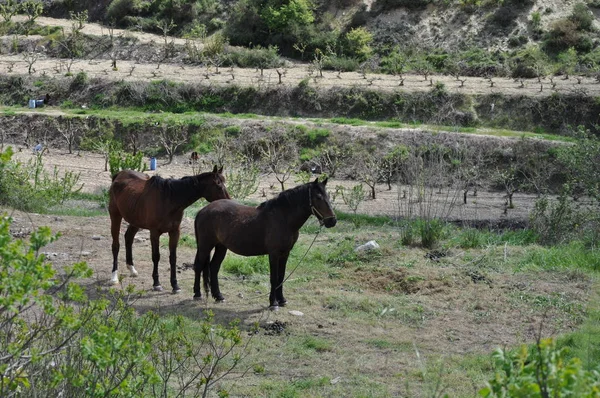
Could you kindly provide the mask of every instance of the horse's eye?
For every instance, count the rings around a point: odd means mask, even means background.
[[[323,195],[319,193],[318,195],[317,193],[317,199],[322,200],[323,199]]]

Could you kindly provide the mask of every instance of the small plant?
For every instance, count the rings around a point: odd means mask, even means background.
[[[532,12],[531,17],[531,24],[534,29],[539,29],[541,25],[541,13],[538,11],[534,11],[536,12]]]
[[[115,176],[119,171],[127,169],[132,170],[136,170],[142,172],[146,171],[146,165],[143,160],[143,153],[139,152],[134,155],[127,152],[124,152],[119,149],[114,149],[109,153],[109,168],[111,176]]]
[[[417,226],[421,239],[421,243],[422,247],[430,249],[435,248],[439,241],[442,236],[444,228],[444,224],[441,220],[433,218],[434,219],[425,219],[417,221]]]
[[[589,397],[597,396],[600,389],[600,372],[596,370],[585,370],[581,361],[577,358],[567,359],[567,349],[559,349],[552,338],[540,339],[534,347],[521,346],[518,350],[512,352],[499,348],[493,354],[496,371],[495,377],[488,382],[486,387],[479,391],[480,397],[531,397],[535,396],[546,397],[564,397],[568,396]]]
[[[366,196],[366,192],[365,192],[362,184],[358,184],[351,188],[346,188],[342,186],[336,186],[336,196],[341,196],[344,203],[353,213],[353,221],[356,227],[358,226],[359,220],[357,216],[357,210],[361,203],[365,200]]]

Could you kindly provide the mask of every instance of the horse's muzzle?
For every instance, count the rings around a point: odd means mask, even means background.
[[[337,222],[337,221],[336,217],[329,217],[324,219],[323,220],[323,224],[326,228],[330,228],[335,226]]]

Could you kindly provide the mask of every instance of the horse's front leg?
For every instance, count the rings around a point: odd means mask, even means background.
[[[152,275],[153,279],[153,290],[158,291],[162,291],[163,289],[160,284],[159,280],[159,276],[158,265],[160,258],[159,242],[160,234],[157,230],[150,230],[150,236],[152,253],[153,271]]]
[[[130,272],[130,277],[137,277],[138,273],[134,266],[133,262],[132,253],[132,247],[135,236],[140,228],[129,225],[125,233],[126,258],[126,265]]]
[[[111,211],[110,217],[111,221],[112,248],[113,260],[113,265],[111,279],[111,284],[119,284],[118,271],[118,255],[120,247],[119,239],[120,229],[122,218],[119,214],[115,214]]]
[[[176,273],[176,261],[177,257],[176,253],[177,251],[178,241],[180,237],[180,231],[178,227],[175,231],[169,232],[169,252],[170,274],[170,280],[173,291],[174,294],[182,292],[178,285]]]
[[[278,277],[279,277],[275,291],[275,297],[278,302],[279,306],[285,306],[287,302],[283,295],[283,285],[285,277],[286,268],[287,260],[288,262],[289,253],[287,253],[279,257],[278,266]]]
[[[270,305],[270,310],[278,310],[279,306],[279,302],[277,296],[277,290],[280,282],[279,271],[279,262],[280,256],[273,254],[269,254],[270,276],[270,282],[271,288],[269,297]]]

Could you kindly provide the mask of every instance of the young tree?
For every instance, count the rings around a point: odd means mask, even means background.
[[[27,15],[29,24],[33,24],[38,17],[43,14],[44,8],[44,3],[40,1],[30,0],[31,1],[26,1],[22,3],[20,9]]]
[[[59,117],[54,123],[55,128],[61,135],[64,139],[68,147],[69,154],[72,154],[72,150],[75,143],[80,134],[80,130],[71,118],[66,118]]]
[[[397,145],[390,151],[381,158],[380,165],[380,174],[382,179],[386,182],[388,186],[388,190],[392,190],[392,182],[397,176],[399,169],[404,161],[408,158],[409,152],[408,148],[403,145]]]
[[[358,179],[369,187],[371,199],[376,199],[376,185],[378,182],[381,175],[382,161],[381,155],[377,152],[376,148],[368,148],[370,149],[355,152],[353,157],[354,169]]]
[[[6,0],[1,3],[0,4],[0,14],[4,20],[4,22],[10,22],[13,16],[17,14],[19,11],[20,6],[18,2],[15,0]]]
[[[170,58],[174,50],[174,40],[169,41],[169,34],[177,25],[172,20],[163,20],[157,23],[158,29],[162,32],[163,38],[163,54],[162,58],[158,60],[157,68],[159,70],[161,63]]]
[[[398,47],[382,60],[382,68],[393,75],[399,77],[400,81],[399,86],[403,86],[405,80],[404,76],[411,62],[410,58]]]
[[[295,140],[286,132],[279,134],[277,132],[271,131],[267,136],[263,138],[257,143],[259,148],[261,161],[269,171],[275,175],[275,177],[280,184],[281,190],[285,190],[285,183],[298,168],[298,150]]]
[[[578,62],[578,58],[577,51],[572,47],[566,51],[558,55],[558,59],[559,63],[557,71],[559,73],[563,73],[565,76],[564,80],[568,80],[570,75],[573,73]]]
[[[326,172],[331,177],[335,177],[338,170],[351,156],[352,150],[348,144],[334,138],[332,138],[329,143],[318,150],[317,161],[321,167],[322,170]]]
[[[512,165],[504,169],[497,169],[494,175],[496,182],[501,185],[504,189],[506,194],[507,204],[505,210],[505,214],[508,209],[514,209],[513,197],[514,193],[519,189],[518,173],[518,169],[513,165]]]
[[[158,127],[158,137],[159,141],[167,153],[169,165],[172,161],[174,156],[178,149],[188,141],[188,135],[187,128],[181,123],[164,123]]]

